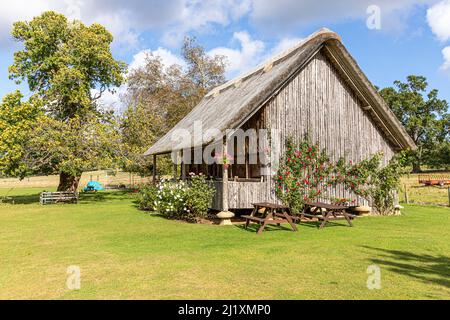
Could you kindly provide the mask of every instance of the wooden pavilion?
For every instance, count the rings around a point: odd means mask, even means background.
[[[145,155],[154,157],[154,174],[156,174],[156,156],[176,151],[191,152],[195,149],[203,149],[215,141],[213,135],[204,134],[199,137],[194,134],[195,122],[201,122],[205,133],[209,129],[217,129],[223,133],[225,151],[235,129],[276,129],[280,134],[276,137],[283,153],[284,141],[289,136],[300,138],[307,136],[314,142],[318,142],[321,148],[325,148],[336,161],[341,155],[356,163],[379,151],[383,151],[385,164],[399,150],[416,147],[413,141],[344,46],[338,34],[324,28],[309,36],[296,46],[280,55],[272,58],[253,70],[214,89],[183,119],[170,131],[150,148]],[[278,202],[274,190],[274,182],[271,177],[263,174],[266,169],[263,164],[232,164],[228,167],[223,165],[199,163],[179,165],[179,176],[184,179],[188,172],[207,174],[213,180],[217,192],[211,209],[226,211],[230,209],[252,208],[251,204],[257,202]],[[176,144],[173,140],[173,132],[181,129],[193,134],[193,138],[184,145]],[[343,198],[355,198],[342,187],[338,186],[329,192],[331,196]],[[245,147],[246,159],[250,154],[250,150]]]

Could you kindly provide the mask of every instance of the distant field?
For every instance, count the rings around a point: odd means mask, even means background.
[[[143,178],[138,175],[119,171],[113,175],[105,171],[94,171],[92,172],[87,172],[83,173],[80,184],[80,187],[85,186],[88,181],[93,180],[98,181],[104,184],[110,184],[115,185],[119,184],[132,185],[137,185],[144,182],[148,182],[149,178]],[[0,188],[48,188],[57,187],[59,179],[59,175],[52,175],[50,176],[39,176],[27,178],[22,180],[11,178],[0,179]]]
[[[438,187],[440,186],[423,186],[418,183],[418,174],[410,174],[402,178],[402,189],[406,188],[408,194],[409,202],[411,203],[424,204],[447,205],[449,204],[448,193],[448,189],[450,186]],[[399,194],[400,202],[405,202],[405,193],[403,189]],[[441,174],[450,174],[449,172]]]

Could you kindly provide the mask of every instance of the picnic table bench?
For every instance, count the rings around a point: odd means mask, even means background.
[[[277,225],[279,226],[283,223],[289,223],[293,231],[298,231],[297,228],[293,222],[292,217],[288,213],[289,208],[287,206],[270,203],[253,203],[253,209],[251,215],[244,215],[241,217],[246,219],[245,228],[247,229],[250,222],[254,222],[259,224],[260,226],[256,234],[261,234],[265,228],[267,224],[273,225]],[[261,208],[263,212],[260,217],[257,216],[260,210]]]
[[[303,211],[300,215],[300,219],[308,218],[311,220],[315,218],[319,221],[323,221],[319,227],[321,230],[329,221],[336,220],[341,220],[346,219],[350,227],[354,227],[351,221],[355,216],[346,211],[351,207],[347,206],[328,204],[320,202],[307,202]],[[326,211],[323,214],[323,208]]]
[[[40,195],[40,204],[42,205],[54,203],[77,203],[78,201],[78,193],[76,192],[42,192]]]

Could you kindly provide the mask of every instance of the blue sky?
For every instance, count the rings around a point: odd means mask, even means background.
[[[207,1],[191,0],[149,0],[145,1],[123,0],[17,0],[13,2],[1,2],[0,10],[0,97],[18,88],[8,77],[7,67],[12,63],[12,53],[20,47],[10,39],[9,34],[12,22],[31,18],[46,10],[53,10],[66,14],[69,18],[79,19],[88,24],[98,22],[106,26],[115,36],[113,51],[115,57],[129,63],[131,68],[142,65],[146,53],[158,54],[166,64],[180,63],[179,50],[184,35],[195,36],[210,54],[222,54],[228,57],[227,77],[231,78],[262,62],[272,55],[288,48],[321,27],[328,27],[341,35],[343,42],[372,82],[379,87],[390,86],[394,80],[404,80],[408,74],[425,75],[431,87],[439,89],[441,97],[450,100],[450,0],[439,1],[391,0],[344,0],[340,1],[298,0],[211,0]],[[108,95],[102,100],[106,104],[118,105],[118,96]],[[26,86],[20,86],[22,90],[26,93]]]

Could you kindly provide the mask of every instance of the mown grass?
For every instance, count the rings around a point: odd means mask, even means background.
[[[401,202],[405,203],[405,189],[408,195],[409,203],[424,204],[445,205],[443,206],[449,205],[449,200],[448,189],[450,186],[426,186],[419,184],[418,179],[419,174],[411,174],[403,176],[401,181],[402,189],[399,193],[399,198]],[[450,172],[443,172],[438,174],[446,175],[450,175]]]
[[[0,299],[30,299],[343,299],[448,299],[450,295],[450,208],[407,205],[402,216],[382,217],[367,217],[356,219],[354,228],[349,228],[343,223],[320,230],[314,225],[302,224],[297,233],[284,229],[271,228],[260,236],[239,226],[222,227],[213,225],[196,225],[166,220],[158,216],[137,210],[133,202],[134,195],[126,192],[109,192],[84,196],[78,205],[57,205],[41,206],[37,204],[37,194],[41,189],[16,189],[10,193],[16,204],[0,204]],[[67,269],[71,264],[81,267],[81,290],[70,291],[66,285]],[[374,264],[381,268],[381,290],[369,290],[366,286],[368,266]],[[6,189],[0,189],[0,195],[5,194]]]

